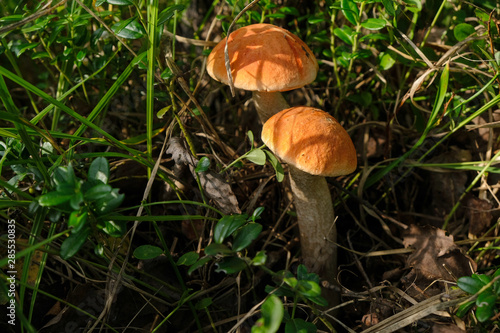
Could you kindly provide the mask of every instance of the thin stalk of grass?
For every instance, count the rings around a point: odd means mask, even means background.
[[[15,122],[15,126],[20,136],[28,151],[32,157],[42,176],[45,181],[49,183],[49,177],[47,169],[41,161],[38,150],[34,145],[26,131],[25,127]],[[4,105],[6,109],[11,115],[18,116],[21,114],[15,105],[4,80],[3,75],[0,74],[0,99]]]
[[[100,134],[109,142],[113,145],[128,152],[133,155],[143,156],[143,153],[141,152],[130,148],[98,126],[89,121],[85,118],[53,97],[49,95],[35,86],[21,78],[4,68],[5,67],[0,66],[0,74],[26,89],[34,93],[49,103],[54,104],[54,106],[59,108],[70,116],[74,118]]]
[[[8,44],[5,38],[1,38],[0,41],[1,44],[4,48],[4,53],[8,60],[11,65],[18,76],[23,77],[22,73],[18,65],[7,44]],[[30,101],[30,103],[33,108],[34,112],[38,114],[39,112],[37,105],[32,96],[30,92],[29,93],[28,91],[27,96]]]
[[[149,157],[151,157],[153,149],[152,140],[154,109],[154,96],[155,90],[154,86],[155,78],[157,47],[157,34],[158,4],[158,0],[151,0],[153,1],[148,1],[147,12],[148,21],[147,22],[149,42],[147,52],[147,83],[146,110],[147,152]],[[148,169],[148,175],[151,175],[151,169]]]
[[[103,111],[110,102],[112,98],[120,88],[126,81],[132,72],[137,62],[132,61],[124,70],[121,74],[100,100],[88,116],[86,117],[88,122],[93,122]],[[73,136],[77,137],[83,134],[87,128],[86,124],[82,123],[78,129],[74,132]],[[71,160],[73,155],[74,149],[72,148],[68,152],[68,159]],[[73,146],[76,140],[77,139],[72,139],[70,145]]]
[[[87,77],[64,92],[64,93],[56,99],[62,102],[64,100],[69,96],[77,89],[89,80],[93,78],[107,67],[112,60],[116,57],[119,51],[117,50],[108,60],[103,66],[95,71]],[[35,125],[52,110],[55,106],[52,104],[50,104],[36,115],[36,116],[31,119],[30,122]],[[28,90],[28,94],[30,93]]]

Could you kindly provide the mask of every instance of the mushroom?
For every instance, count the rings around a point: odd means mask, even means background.
[[[262,139],[269,149],[288,164],[291,187],[299,226],[301,247],[304,264],[311,270],[327,280],[335,279],[337,269],[335,244],[336,240],[336,229],[334,223],[334,211],[331,197],[325,177],[334,177],[351,173],[356,169],[357,163],[356,152],[352,141],[348,134],[335,118],[326,112],[312,107],[293,107],[281,111],[270,118],[263,126]]]
[[[231,33],[227,45],[233,83],[236,88],[252,91],[254,101],[259,117],[263,123],[272,115],[282,110],[290,107],[280,92],[299,88],[315,80],[318,70],[318,64],[312,52],[303,41],[293,34],[286,30],[270,24],[255,24],[240,28]],[[225,84],[229,84],[225,63],[224,51],[226,43],[226,37],[211,51],[207,61],[207,71],[211,77]]]

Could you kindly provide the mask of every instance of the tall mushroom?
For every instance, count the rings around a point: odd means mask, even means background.
[[[336,274],[336,253],[334,243],[336,239],[336,229],[334,225],[334,211],[331,197],[325,177],[333,177],[351,173],[356,169],[357,163],[356,152],[351,139],[348,134],[335,118],[321,110],[309,107],[294,107],[284,110],[271,117],[263,126],[262,139],[269,149],[288,164],[290,181],[299,225],[302,255],[305,265],[311,270],[328,280],[334,279]]]
[[[231,33],[227,45],[233,83],[236,88],[252,91],[255,105],[261,121],[265,122],[271,115],[290,107],[280,92],[296,89],[310,83],[315,80],[318,70],[318,64],[314,55],[305,43],[296,36],[285,29],[269,24],[255,24],[240,28]],[[224,51],[226,43],[226,37],[211,52],[207,61],[207,71],[211,77],[225,84],[229,84],[225,63]]]

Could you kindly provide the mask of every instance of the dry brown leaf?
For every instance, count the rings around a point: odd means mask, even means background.
[[[422,276],[427,279],[432,280],[456,281],[458,277],[471,275],[477,268],[475,262],[468,256],[462,253],[459,247],[454,243],[453,236],[447,235],[445,231],[441,229],[429,226],[420,226],[412,225],[405,233],[403,240],[404,246],[416,249],[407,259],[407,264],[414,269],[417,276]]]
[[[220,210],[225,214],[240,214],[241,212],[237,199],[232,190],[229,184],[227,184],[222,176],[215,172],[208,170],[203,172],[197,173],[195,171],[198,161],[184,145],[180,138],[173,138],[169,141],[169,145],[166,152],[171,155],[177,165],[187,165],[194,178],[198,175],[200,182],[200,184],[207,198],[214,201]]]
[[[466,208],[466,214],[469,219],[469,236],[471,237],[480,235],[486,231],[490,226],[493,218],[492,211],[493,207],[491,203],[485,200],[480,199],[473,196],[468,196],[463,204]]]

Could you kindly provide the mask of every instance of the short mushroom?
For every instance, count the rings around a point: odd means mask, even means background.
[[[280,92],[299,88],[315,80],[318,70],[318,63],[312,52],[303,41],[293,34],[286,30],[270,24],[255,24],[240,28],[231,33],[227,45],[233,83],[236,88],[245,90],[252,91],[255,105],[261,121],[265,122],[271,115],[290,107]],[[211,52],[207,61],[207,71],[211,77],[225,84],[229,84],[225,63],[224,51],[226,43],[226,37]]]
[[[330,281],[336,277],[336,254],[335,245],[331,242],[336,242],[336,230],[334,224],[334,211],[331,197],[325,177],[334,177],[351,173],[356,169],[357,163],[356,152],[352,141],[345,129],[328,113],[318,109],[309,107],[294,107],[284,110],[271,117],[263,126],[262,139],[269,149],[288,164],[290,181],[299,225],[302,254],[305,265],[312,271]]]

